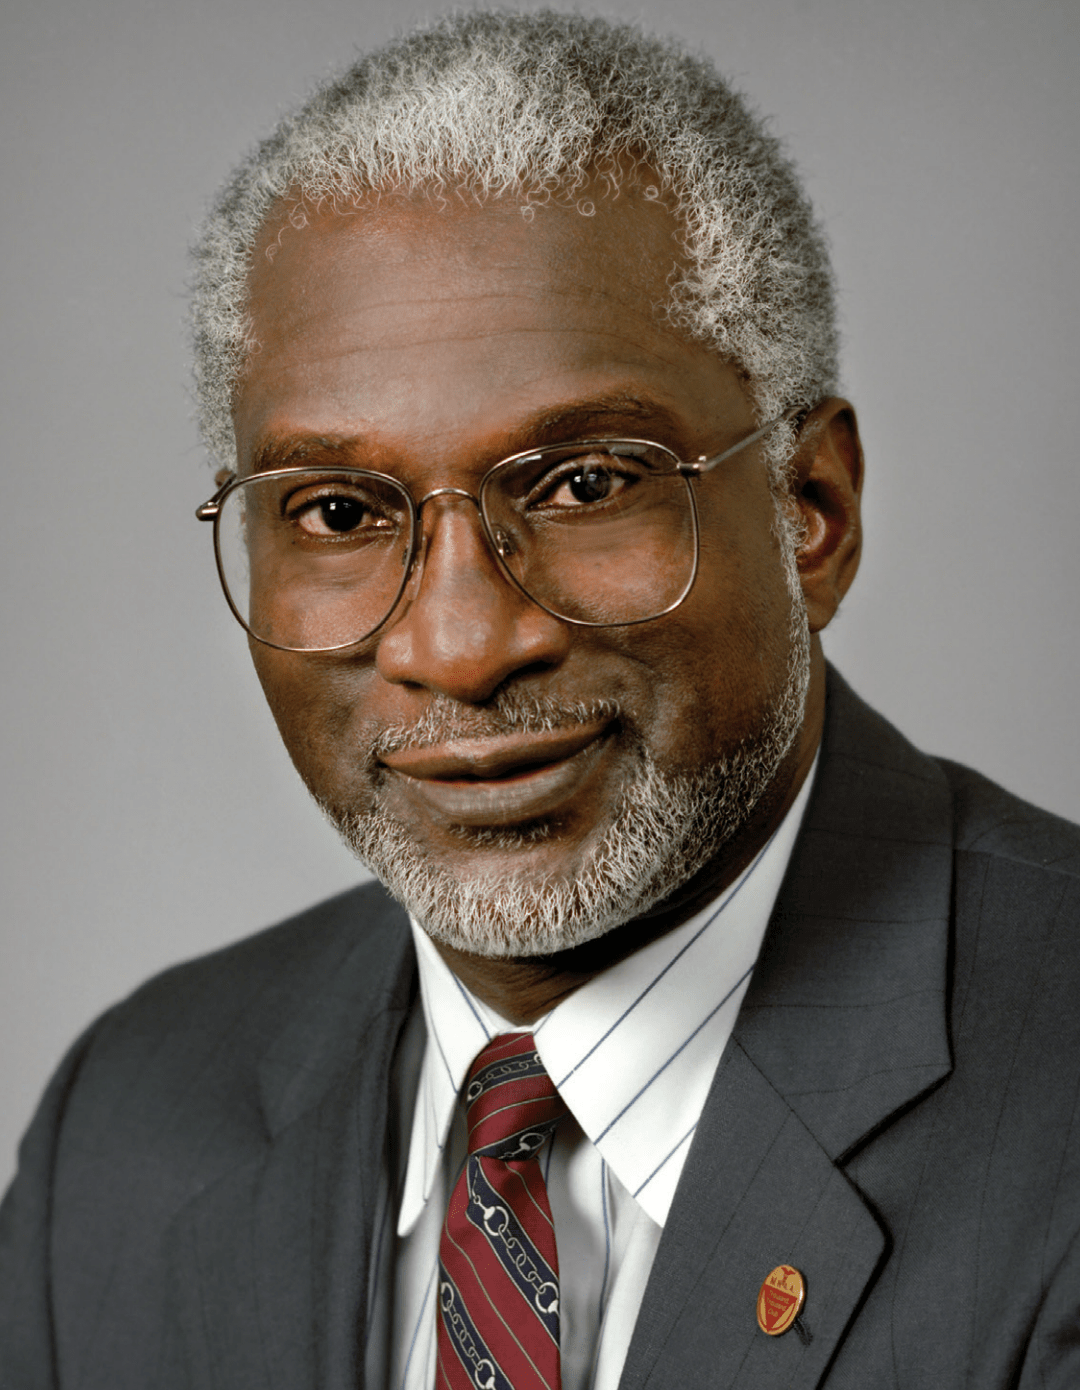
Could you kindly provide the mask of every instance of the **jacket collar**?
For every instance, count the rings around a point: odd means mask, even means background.
[[[819,779],[735,1033],[746,1053],[833,1159],[842,1159],[870,1133],[947,1074],[951,1067],[946,1008],[952,873],[952,801],[943,771],[857,698],[836,672],[830,670],[827,719]]]

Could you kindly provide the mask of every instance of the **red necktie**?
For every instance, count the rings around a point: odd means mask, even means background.
[[[437,1390],[560,1390],[558,1265],[554,1231],[544,1178],[535,1155],[567,1110],[539,1059],[532,1034],[505,1034],[492,1039],[475,1059],[466,1086],[468,1159],[450,1198],[440,1246]]]

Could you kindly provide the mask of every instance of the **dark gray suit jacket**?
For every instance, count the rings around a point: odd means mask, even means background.
[[[1080,1386],[1080,1008],[1080,833],[961,768],[923,757],[831,675],[827,728],[818,780],[751,988],[720,1066],[664,1232],[622,1377],[625,1390],[703,1387],[949,1390]],[[391,1057],[416,984],[404,914],[374,885],[340,897],[258,937],[157,978],[98,1022],[74,1049],[52,1085],[23,1148],[20,1175],[0,1217],[0,1385],[5,1390],[351,1390],[362,1383],[362,1332]],[[801,1329],[770,1339],[755,1328],[755,1295],[764,1276],[782,1261],[802,1270],[808,1289]]]

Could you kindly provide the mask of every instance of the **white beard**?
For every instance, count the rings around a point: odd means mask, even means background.
[[[758,728],[729,753],[695,774],[663,774],[641,739],[624,720],[623,737],[630,740],[635,766],[609,825],[563,875],[541,878],[510,872],[464,878],[418,848],[403,825],[378,806],[360,813],[319,803],[348,845],[433,938],[464,952],[490,957],[525,957],[552,954],[592,940],[648,911],[705,866],[746,823],[801,730],[810,668],[810,640],[791,542],[782,545],[790,604],[788,668],[783,686],[761,714]],[[535,732],[620,718],[619,708],[607,701],[590,707],[520,699],[506,692],[485,709],[466,716],[449,702],[436,701],[412,728],[384,732],[372,752],[372,765],[381,753],[482,733]],[[461,828],[462,843],[511,850],[541,841],[555,832],[553,826],[541,823],[492,831]]]

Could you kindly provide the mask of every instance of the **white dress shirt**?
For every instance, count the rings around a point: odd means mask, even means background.
[[[580,987],[532,1027],[537,1050],[570,1111],[541,1155],[556,1232],[560,1277],[560,1329],[563,1390],[615,1390],[659,1240],[706,1096],[745,994],[809,795],[812,771],[787,816],[743,875],[695,917]],[[474,1057],[498,1033],[527,1031],[503,1019],[469,992],[443,961],[424,932],[413,922],[423,1009],[413,1011],[398,1058],[395,1102],[399,1145],[389,1151],[372,1275],[367,1358],[368,1384],[398,1390],[433,1390],[436,1352],[436,1290],[439,1240],[448,1197],[465,1160],[464,1116],[457,1100]]]

